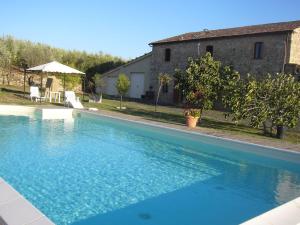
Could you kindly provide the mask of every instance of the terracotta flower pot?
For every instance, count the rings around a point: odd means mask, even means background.
[[[199,117],[187,116],[186,117],[186,123],[189,128],[195,128],[199,119]]]

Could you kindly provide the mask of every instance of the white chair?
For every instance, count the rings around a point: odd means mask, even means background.
[[[81,103],[78,96],[77,98],[74,92],[75,91],[65,91],[64,99],[65,103],[68,107],[71,106],[74,108],[82,109],[84,108]]]
[[[39,98],[40,100],[40,95],[39,88],[34,86],[30,86],[30,97],[32,102],[34,98],[35,99],[36,103]]]
[[[39,91],[39,88],[35,86],[30,86],[30,97],[32,102],[33,100],[34,99],[37,103],[38,99],[43,100],[47,99],[46,98],[46,96],[42,97]]]

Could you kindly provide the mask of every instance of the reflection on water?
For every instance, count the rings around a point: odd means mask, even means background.
[[[275,197],[276,201],[278,204],[282,204],[290,200],[291,200],[291,196],[298,197],[296,196],[300,196],[300,184],[299,186],[300,181],[300,177],[298,176],[296,176],[288,171],[280,171],[277,176],[277,185],[275,193],[276,193]]]
[[[74,130],[74,121],[75,120],[72,118],[61,120],[45,120],[41,123],[37,123],[34,125],[40,127],[37,129],[41,132],[41,136],[39,148],[50,157],[56,157],[65,155],[70,153],[69,152],[73,150],[70,146],[74,145],[74,142],[76,142],[72,133]],[[35,129],[37,128],[32,128]]]

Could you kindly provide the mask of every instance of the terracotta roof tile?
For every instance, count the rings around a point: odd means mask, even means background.
[[[150,45],[152,45],[173,42],[179,42],[196,40],[205,39],[217,38],[221,37],[238,36],[256,34],[267,33],[282,32],[291,31],[295,29],[300,27],[300,20],[296,21],[284,22],[258,25],[248,26],[233,28],[214,30],[205,30],[198,32],[192,32],[164,39],[150,43]]]

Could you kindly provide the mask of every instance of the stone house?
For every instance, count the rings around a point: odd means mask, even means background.
[[[152,52],[137,58],[126,64],[104,74],[106,82],[104,93],[111,95],[118,95],[115,86],[117,77],[121,72],[130,77],[132,85],[127,97],[138,98],[153,98],[158,88],[158,74],[163,73],[174,74],[175,69],[185,69],[187,64],[187,59],[190,57],[196,58],[202,56],[207,52],[211,53],[215,59],[221,61],[223,65],[230,65],[242,75],[249,73],[259,76],[268,73],[275,73],[285,71],[296,75],[300,73],[300,21],[285,22],[250,26],[216,30],[205,30],[198,32],[187,33],[153,42],[149,44],[152,48]],[[180,100],[179,95],[174,89],[174,79],[170,84],[163,87],[160,99],[160,102],[171,104],[176,103]]]
[[[291,22],[286,22],[249,26],[234,28],[215,30],[204,30],[200,32],[192,32],[149,43],[152,48],[151,73],[156,75],[163,72],[173,75],[176,68],[184,70],[187,64],[188,57],[198,57],[203,55],[207,52],[211,52],[215,59],[221,61],[223,65],[230,65],[243,75],[250,73],[258,76],[266,73],[289,72],[295,74],[300,74],[300,21],[293,21]],[[178,94],[174,89],[174,80],[161,97],[161,101],[168,103],[175,103],[180,99]],[[158,88],[155,85],[154,89]]]

